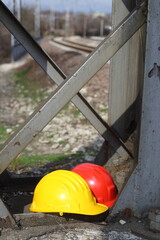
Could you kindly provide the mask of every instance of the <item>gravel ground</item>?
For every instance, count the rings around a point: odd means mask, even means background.
[[[72,153],[83,152],[83,153],[88,151],[90,154],[95,155],[99,149],[103,142],[103,140],[96,131],[89,123],[81,113],[77,111],[75,107],[70,103],[52,120],[32,143],[28,145],[24,153],[29,155],[44,154],[59,154],[68,152]],[[34,101],[30,98],[26,98],[21,94],[15,96],[14,84],[14,80],[11,74],[20,72],[26,69],[30,69],[29,73],[25,76],[28,79],[33,79],[37,82],[40,82],[40,86],[44,88],[45,96],[48,96],[56,87],[40,68],[35,64],[31,58],[27,57],[25,61],[16,64],[5,64],[0,66],[0,83],[1,87],[0,108],[0,112],[2,117],[0,121],[7,127],[6,132],[10,134],[24,122],[29,115],[33,112],[40,101],[38,98]],[[87,99],[90,104],[92,104],[105,120],[107,120],[107,105],[108,83],[109,65],[107,64],[103,69],[99,71],[81,91],[81,92]],[[67,75],[71,74],[76,66],[85,58],[81,55],[74,52],[66,51],[57,48],[53,46],[46,39],[41,42],[42,46],[58,64]],[[21,93],[22,89],[17,89]]]

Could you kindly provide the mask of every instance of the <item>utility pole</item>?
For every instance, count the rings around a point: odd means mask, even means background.
[[[40,38],[40,0],[35,0],[35,4],[34,19],[34,24],[35,36],[33,37],[38,38]]]
[[[21,20],[21,0],[12,0],[10,1],[11,5],[11,10],[14,15],[20,22]],[[13,35],[11,35],[11,61],[14,61],[13,50],[13,49],[17,42]]]
[[[51,4],[50,17],[50,21],[49,26],[50,24],[50,29],[51,31],[55,29],[55,13],[54,0],[52,0]]]
[[[14,15],[15,17],[16,15],[16,17],[20,22],[21,20],[21,0],[12,0],[10,1],[11,5],[11,10]]]
[[[16,0],[16,15],[17,19],[21,22],[21,0]]]
[[[85,38],[86,37],[87,29],[87,15],[84,14],[84,18],[83,27],[83,37]]]
[[[69,20],[70,17],[69,8],[67,5],[67,8],[65,18],[65,36],[67,37],[69,34],[69,22],[70,18]]]
[[[100,36],[103,37],[104,33],[104,18],[102,17],[100,17]]]

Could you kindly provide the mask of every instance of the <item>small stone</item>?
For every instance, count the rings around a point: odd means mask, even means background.
[[[70,144],[67,144],[64,148],[65,150],[69,150],[70,148]]]
[[[72,153],[77,153],[78,149],[78,147],[74,148],[72,150],[71,149]]]
[[[46,144],[50,142],[48,139],[39,139],[39,143]]]
[[[118,222],[122,225],[126,224],[126,221],[125,221],[121,219],[121,220]]]
[[[23,123],[24,121],[23,117],[22,119],[21,117],[18,121],[19,124]]]
[[[57,144],[53,144],[51,148],[54,149],[56,149],[61,145]]]
[[[80,90],[81,94],[85,95],[86,93],[87,95],[87,88],[85,87]]]
[[[12,129],[8,128],[6,129],[6,133],[8,133],[8,134],[12,132]]]
[[[87,150],[83,147],[81,147],[77,150],[80,152],[85,153],[86,151]]]
[[[90,162],[94,161],[94,158],[96,157],[92,156],[86,156],[85,155],[84,160]]]
[[[113,165],[116,166],[123,165],[126,161],[126,159],[120,158],[115,158],[117,159],[113,159]]]

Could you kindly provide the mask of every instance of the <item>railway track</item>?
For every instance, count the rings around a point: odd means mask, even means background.
[[[96,46],[91,46],[88,44],[81,43],[70,40],[66,38],[67,39],[60,37],[56,37],[58,38],[54,38],[52,41],[58,44],[71,48],[81,51],[82,51],[86,53],[90,53],[94,50],[97,45],[98,47],[98,43],[96,44],[94,45]],[[100,41],[99,42],[100,44]]]

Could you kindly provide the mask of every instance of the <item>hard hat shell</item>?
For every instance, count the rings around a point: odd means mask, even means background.
[[[85,163],[78,165],[72,169],[72,171],[80,175],[88,184],[93,194],[96,198],[97,202],[105,205],[109,207],[112,207],[117,197],[117,189],[111,176],[107,170],[103,167],[95,164],[89,163]]]
[[[43,177],[37,185],[34,192],[33,201],[31,205],[30,210],[34,212],[59,212],[61,216],[64,213],[72,213],[90,215],[96,215],[105,212],[109,208],[104,205],[97,203],[95,198],[92,193],[88,185],[84,179],[79,175],[71,171],[65,170],[57,170],[50,173]]]

